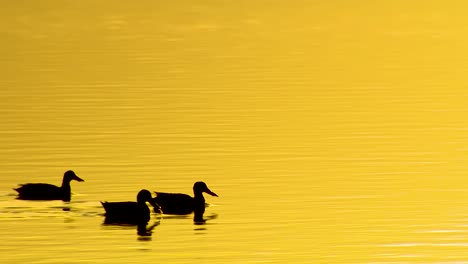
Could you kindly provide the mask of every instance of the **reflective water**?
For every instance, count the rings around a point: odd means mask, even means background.
[[[351,3],[347,1],[187,1],[126,3],[118,1],[45,1],[6,1],[0,10],[0,88],[0,178],[0,254],[4,263],[329,263],[468,263],[466,235],[468,231],[467,186],[468,136],[466,74],[468,68],[466,4],[462,1],[413,3],[405,1]],[[194,225],[192,217],[152,216],[152,233],[141,237],[134,226],[105,225],[100,201],[132,201],[140,189],[190,193],[194,181],[203,180],[219,197],[207,197],[206,225]],[[18,183],[35,182],[60,183],[64,170],[73,169],[85,182],[72,182],[72,202],[16,201],[13,189]]]

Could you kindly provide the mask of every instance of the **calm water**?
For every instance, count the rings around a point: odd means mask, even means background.
[[[5,1],[0,10],[0,121],[0,253],[2,263],[408,263],[468,263],[468,81],[468,35],[467,4],[462,1],[432,1],[423,3],[359,1],[201,1],[140,1],[138,5],[119,1]],[[219,197],[205,197],[213,205],[206,210],[207,224],[194,225],[191,217],[152,216],[153,232],[150,237],[138,237],[135,227],[105,226],[100,200],[119,201],[133,200],[140,189],[190,193],[194,182],[202,179]],[[18,201],[12,189],[20,182],[45,182],[59,184],[64,171],[72,168],[85,182],[72,182],[72,203]]]

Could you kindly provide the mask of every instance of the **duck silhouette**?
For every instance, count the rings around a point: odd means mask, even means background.
[[[159,210],[159,205],[155,203],[153,199],[150,191],[143,189],[137,194],[137,201],[115,202],[100,202],[106,211],[105,216],[105,224],[128,224],[141,225],[145,226],[149,221],[151,217],[150,210],[145,202],[149,202],[153,206],[155,211]]]
[[[55,185],[44,183],[32,183],[20,184],[20,187],[13,189],[19,193],[17,199],[26,200],[56,200],[71,201],[71,190],[70,183],[73,179],[79,182],[85,181],[79,177],[71,170],[64,172],[62,184],[60,187]]]
[[[218,197],[218,195],[210,190],[204,182],[199,181],[195,183],[193,187],[194,197],[191,197],[190,195],[179,193],[173,193],[155,192],[157,196],[152,200],[156,203],[161,207],[161,211],[165,214],[172,214],[181,215],[190,214],[195,212],[197,218],[204,213],[206,204],[204,198],[203,193]]]

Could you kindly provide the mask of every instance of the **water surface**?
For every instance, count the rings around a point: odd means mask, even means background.
[[[468,136],[466,74],[468,68],[466,4],[460,1],[415,3],[396,1],[386,3],[333,1],[210,1],[198,4],[191,1],[126,3],[118,1],[46,1],[5,2],[0,12],[0,75],[0,135],[0,253],[4,263],[324,263],[468,263],[466,235],[468,231],[467,182]],[[135,227],[105,225],[100,201],[132,201],[140,189],[190,193],[194,181],[204,180],[220,197],[206,197],[212,205],[206,210],[207,225],[194,225],[191,217],[152,216],[153,234],[147,237],[138,236]],[[64,170],[73,169],[85,182],[72,182],[73,198],[69,204],[58,202],[16,201],[13,189],[18,183],[37,182],[60,183]]]

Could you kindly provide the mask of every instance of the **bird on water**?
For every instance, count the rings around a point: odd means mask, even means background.
[[[125,224],[146,225],[149,221],[151,217],[150,214],[150,210],[145,202],[149,202],[157,213],[160,209],[159,205],[155,203],[153,199],[150,191],[143,189],[137,194],[137,201],[115,202],[100,202],[106,211],[105,216],[105,223],[108,224],[118,223]]]
[[[204,182],[199,181],[195,183],[193,187],[194,197],[191,197],[190,195],[179,193],[173,193],[155,192],[157,196],[153,200],[160,206],[163,213],[166,214],[173,214],[180,215],[191,214],[193,211],[195,214],[195,218],[200,219],[198,218],[202,217],[206,206],[204,197],[203,193],[218,197],[218,195],[210,190]]]
[[[79,182],[85,181],[79,177],[71,170],[64,172],[62,184],[60,187],[55,185],[44,183],[32,183],[20,184],[20,187],[13,189],[19,193],[17,199],[26,200],[56,200],[71,201],[71,190],[70,183],[73,179]]]

